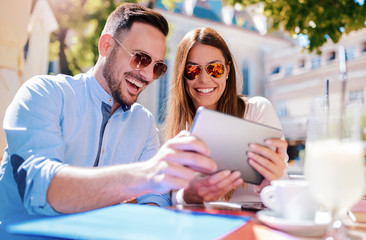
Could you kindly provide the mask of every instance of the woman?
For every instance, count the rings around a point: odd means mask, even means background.
[[[272,106],[268,100],[262,97],[255,97],[251,98],[237,95],[237,84],[234,60],[228,46],[220,35],[211,28],[198,28],[187,33],[180,43],[176,56],[166,122],[165,136],[168,140],[184,129],[190,130],[197,108],[201,106],[235,116],[281,129],[279,120]],[[205,201],[228,200],[237,202],[250,201],[260,201],[258,192],[272,180],[287,176],[287,163],[288,158],[286,153],[287,143],[281,139],[270,139],[265,143],[277,150],[256,144],[249,145],[252,151],[248,151],[249,164],[265,177],[259,187],[243,183],[238,171],[232,172],[225,170],[209,176],[198,175],[191,183],[189,187],[173,193],[172,200],[173,204],[181,203],[201,203]]]

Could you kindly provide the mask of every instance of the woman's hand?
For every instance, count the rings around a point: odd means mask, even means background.
[[[188,188],[185,188],[183,194],[183,198],[185,202],[190,204],[195,203],[201,203],[205,201],[215,201],[225,194],[243,183],[243,181],[240,177],[240,172],[236,171],[232,172],[229,170],[224,170],[211,175],[197,175],[194,179],[190,181]]]
[[[275,149],[275,150],[259,144],[250,144],[250,149],[253,151],[248,151],[247,155],[249,159],[249,164],[259,172],[265,178],[259,186],[255,186],[255,190],[259,192],[273,180],[280,179],[283,175],[284,171],[286,167],[285,159],[287,158],[287,147],[288,145],[286,141],[281,139],[269,139],[264,142],[269,146]]]

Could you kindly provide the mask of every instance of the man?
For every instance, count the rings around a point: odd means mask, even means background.
[[[123,4],[114,11],[108,19],[99,41],[99,57],[95,66],[87,74],[80,74],[73,77],[64,75],[50,76],[38,76],[30,79],[21,87],[6,113],[4,123],[8,143],[0,171],[0,218],[3,230],[6,224],[26,218],[31,215],[56,215],[60,213],[72,213],[90,210],[117,204],[147,193],[165,193],[171,190],[187,187],[189,180],[194,177],[194,169],[206,173],[212,173],[217,168],[214,162],[208,158],[209,151],[206,145],[184,132],[167,142],[159,149],[158,135],[151,113],[135,102],[138,95],[152,82],[166,72],[166,66],[163,61],[166,49],[165,37],[169,31],[165,18],[157,12],[135,4]]]

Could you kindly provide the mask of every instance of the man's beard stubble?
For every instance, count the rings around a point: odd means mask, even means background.
[[[116,71],[115,70],[114,65],[117,61],[116,62],[116,57],[118,48],[114,47],[112,51],[110,56],[106,59],[106,61],[105,65],[103,69],[103,77],[106,79],[108,86],[115,101],[121,105],[131,106],[135,101],[131,103],[127,103],[123,98],[123,96],[121,90],[121,82],[117,80],[116,81],[115,75]]]

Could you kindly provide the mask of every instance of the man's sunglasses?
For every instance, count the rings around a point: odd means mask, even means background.
[[[208,75],[218,78],[222,77],[224,75],[225,69],[224,65],[221,63],[212,63],[214,64],[209,64],[205,66],[196,65],[190,64],[186,65],[184,72],[184,77],[189,80],[193,80],[197,78],[200,74],[202,72],[202,68],[206,68],[205,69]]]
[[[117,43],[131,56],[130,62],[130,66],[134,69],[141,69],[145,68],[151,64],[152,60],[151,56],[146,53],[140,51],[136,51],[136,52],[132,54],[123,44],[116,39],[116,37],[112,36]],[[167,65],[163,62],[162,61],[158,61],[154,63],[153,72],[153,78],[156,79],[162,77],[165,73],[167,69]]]

